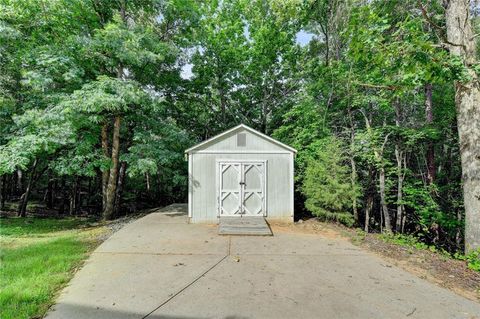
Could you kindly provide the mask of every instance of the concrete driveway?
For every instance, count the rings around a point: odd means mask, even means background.
[[[128,225],[112,236],[97,249],[59,297],[57,305],[47,314],[48,319],[107,318],[334,318],[480,318],[480,305],[416,277],[340,239],[330,239],[315,235],[274,231],[274,237],[223,237],[218,235],[216,226],[188,224],[182,207],[177,206],[169,210],[150,214]]]

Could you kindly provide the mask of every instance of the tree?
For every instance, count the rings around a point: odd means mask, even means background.
[[[155,127],[168,123],[170,131],[175,124],[165,111],[168,103],[174,103],[170,90],[179,82],[179,69],[176,65],[181,43],[195,16],[196,5],[189,1],[121,1],[44,1],[40,3],[33,1],[2,1],[0,13],[2,31],[2,41],[0,45],[2,70],[8,70],[0,80],[2,91],[0,98],[2,116],[0,139],[0,174],[3,180],[14,172],[26,171],[29,182],[20,205],[21,215],[25,215],[25,207],[33,186],[44,170],[49,170],[49,188],[59,178],[62,185],[68,184],[71,175],[71,202],[76,203],[82,191],[82,181],[88,181],[88,192],[94,194],[98,170],[103,171],[103,180],[99,184],[103,187],[105,218],[113,217],[114,206],[119,202],[128,168],[122,158],[135,143],[136,127],[151,131],[151,142],[167,133]],[[155,158],[155,165],[171,165],[175,171],[185,171],[184,165],[174,165],[168,160]],[[148,127],[140,122],[145,118],[136,114],[146,114],[165,118],[150,122]],[[86,200],[96,205],[97,196],[88,196]],[[183,148],[189,145],[189,139],[179,139]],[[184,162],[176,156],[175,161]],[[31,26],[37,23],[42,27]]]
[[[346,157],[343,153],[341,142],[333,137],[327,137],[311,145],[314,149],[314,156],[308,161],[302,188],[302,192],[306,195],[305,207],[316,216],[324,220],[331,220],[343,223],[348,226],[352,226],[354,223],[353,215],[348,211],[352,208],[353,198],[358,196],[359,189],[357,185],[352,185],[349,179],[350,172],[346,162]]]
[[[476,54],[477,48],[470,15],[470,0],[449,0],[445,13],[446,18],[447,38],[450,52],[465,68],[463,76],[455,81],[455,100],[457,108],[457,115],[462,171],[462,178],[465,213],[465,249],[467,253],[480,247],[480,157],[479,153],[480,137],[480,92]]]

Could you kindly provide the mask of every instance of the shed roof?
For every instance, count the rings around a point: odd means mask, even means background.
[[[185,150],[185,153],[190,153],[198,149],[207,144],[212,144],[220,140],[225,136],[235,131],[243,129],[271,143],[279,146],[285,149],[294,153],[297,153],[297,150],[266,135],[244,124],[239,125],[234,127],[217,135],[206,140],[192,147]]]

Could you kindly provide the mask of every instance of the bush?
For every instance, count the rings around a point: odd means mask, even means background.
[[[466,260],[469,268],[476,271],[480,271],[480,249],[478,249],[466,255]]]
[[[321,219],[339,222],[351,227],[354,223],[353,215],[349,211],[352,207],[353,200],[358,194],[357,187],[353,186],[350,181],[349,166],[345,165],[346,158],[342,150],[342,143],[337,139],[333,137],[330,137],[320,140],[310,146],[315,148],[314,156],[308,159],[303,183],[302,187],[302,191],[306,197],[305,205],[308,210]]]
[[[466,261],[469,268],[473,270],[478,271],[480,272],[480,248],[478,249],[473,251],[466,255],[461,254],[457,253],[453,257],[457,259]]]

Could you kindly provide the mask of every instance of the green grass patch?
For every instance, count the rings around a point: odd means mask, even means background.
[[[4,218],[0,219],[0,236],[14,236],[16,237],[29,235],[33,235],[37,237],[43,234],[51,234],[60,231],[77,229],[87,225],[88,220],[75,218],[58,219],[48,218],[39,218],[29,217],[27,218]]]
[[[415,237],[410,235],[398,234],[382,234],[378,236],[384,241],[389,243],[393,243],[399,245],[414,248],[421,250],[430,250],[434,252],[437,250],[435,246],[431,245],[428,245],[420,241]]]
[[[88,225],[88,221],[79,219],[60,219],[8,218],[0,220],[0,318],[4,319],[42,317],[53,302],[58,290],[68,282],[73,274],[73,270],[78,267],[96,245],[98,232],[106,230],[102,227],[84,230],[84,226]]]

